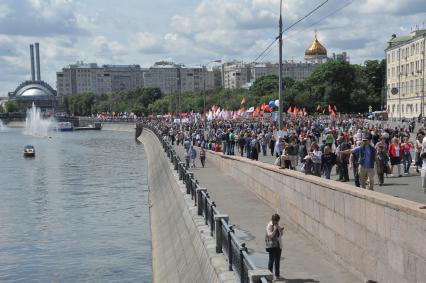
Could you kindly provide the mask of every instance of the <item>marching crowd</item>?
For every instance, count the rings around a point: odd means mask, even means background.
[[[260,155],[266,156],[270,155],[275,156],[275,165],[285,169],[300,170],[304,173],[330,179],[334,167],[340,181],[345,182],[349,181],[349,169],[353,173],[355,185],[363,188],[374,189],[374,178],[376,174],[380,185],[384,184],[385,176],[394,177],[409,176],[413,158],[416,172],[421,172],[423,188],[426,194],[426,124],[414,134],[415,122],[411,121],[404,127],[386,127],[368,120],[348,117],[334,119],[327,117],[288,117],[283,128],[279,130],[276,124],[263,120],[225,121],[221,120],[209,121],[206,128],[204,122],[194,121],[184,124],[174,123],[166,119],[159,119],[151,121],[161,128],[163,132],[173,144],[185,146],[187,166],[194,166],[197,153],[193,146],[200,146],[200,158],[203,168],[205,161],[205,149],[221,152],[228,155],[240,155],[257,161]]]

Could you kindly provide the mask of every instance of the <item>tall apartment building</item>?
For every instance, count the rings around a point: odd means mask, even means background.
[[[251,80],[251,70],[250,65],[243,62],[237,61],[232,61],[234,62],[229,62],[222,64],[223,87],[227,89],[238,89]]]
[[[66,67],[56,74],[57,80],[56,82],[58,95],[65,96],[88,92],[96,94],[100,94],[108,92],[129,91],[144,87],[143,86],[143,69],[141,69],[139,65],[107,65],[99,66],[95,63],[86,64],[83,62],[77,62]]]
[[[424,118],[426,112],[425,101],[425,71],[426,73],[425,63],[426,29],[421,30],[416,30],[405,36],[399,36],[393,35],[389,42],[386,51],[387,72],[386,76],[387,92],[387,109],[390,118],[408,118],[417,117],[421,114]]]
[[[160,61],[155,63],[148,71],[144,73],[144,87],[158,87],[163,93],[168,94],[176,92],[200,92],[204,90],[213,89],[215,86],[215,71],[208,71],[206,67],[196,66],[187,66],[173,63],[173,62]]]

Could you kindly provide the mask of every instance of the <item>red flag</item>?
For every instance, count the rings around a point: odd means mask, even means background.
[[[296,116],[298,112],[298,110],[296,106],[294,108],[293,114]]]
[[[287,111],[287,113],[292,113],[292,107],[290,106]]]
[[[257,113],[259,113],[261,109],[259,108],[261,107],[257,107],[255,111]]]

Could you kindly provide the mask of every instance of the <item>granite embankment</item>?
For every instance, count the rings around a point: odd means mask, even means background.
[[[316,243],[360,278],[390,283],[415,282],[426,282],[426,207],[418,203],[371,191],[363,190],[347,184],[306,175],[295,171],[278,169],[276,166],[235,156],[226,156],[221,153],[209,152],[207,158],[207,162],[211,162],[218,166],[223,174],[227,174],[242,183],[243,187],[254,193],[271,207],[286,217],[286,221]]]
[[[238,282],[235,274],[228,270],[228,266],[223,254],[216,254],[216,241],[210,236],[209,228],[204,222],[203,216],[197,216],[197,211],[193,204],[190,195],[186,195],[186,187],[178,181],[177,173],[172,170],[171,164],[167,158],[156,135],[147,129],[144,129],[139,139],[144,145],[148,161],[148,179],[150,191],[150,213],[152,244],[153,276],[155,282]]]

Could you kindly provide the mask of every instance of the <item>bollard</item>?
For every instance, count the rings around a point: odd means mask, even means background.
[[[232,271],[232,242],[231,233],[233,233],[233,227],[231,226],[229,227],[228,236],[228,250],[229,266],[229,271]]]
[[[241,247],[239,251],[240,253],[240,265],[241,275],[240,273],[241,282],[244,283],[244,256],[243,251],[247,252],[246,244],[242,242]]]
[[[229,220],[229,216],[224,214],[219,214],[214,216],[215,226],[215,231],[216,237],[215,235],[216,241],[216,253],[223,253],[222,247],[224,238],[223,240],[222,227],[222,218],[227,224]]]
[[[208,225],[208,201],[209,195],[206,191],[206,196],[204,200],[204,207],[205,221],[205,225]]]
[[[179,171],[179,180],[183,180],[184,170],[184,164],[183,162],[179,162],[179,167],[178,165]]]
[[[213,207],[217,207],[216,206],[215,202],[212,202],[211,208],[210,219],[210,226],[211,230],[210,232],[212,233],[210,233],[213,238],[213,232],[215,227],[214,216],[214,212]]]
[[[203,211],[202,212],[203,208],[202,197],[202,192],[206,192],[207,190],[204,188],[200,188],[196,189],[196,200],[198,204],[198,215],[201,216]]]

